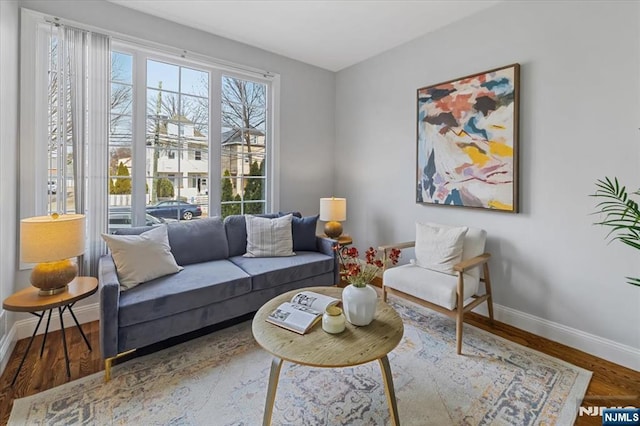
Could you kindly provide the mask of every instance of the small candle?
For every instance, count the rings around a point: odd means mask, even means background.
[[[345,317],[341,308],[336,306],[329,306],[323,315],[322,322],[322,327],[324,331],[328,333],[333,334],[341,333],[345,328]]]

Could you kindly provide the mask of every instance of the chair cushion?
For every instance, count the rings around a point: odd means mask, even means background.
[[[428,301],[450,310],[456,309],[457,300],[457,276],[431,270],[412,264],[387,269],[384,273],[383,278],[384,286],[409,294],[420,299]],[[474,295],[478,290],[479,279],[469,274],[464,274],[464,300],[466,300]]]
[[[260,290],[274,287],[332,272],[334,267],[334,257],[317,252],[305,251],[296,252],[296,256],[288,257],[252,258],[247,258],[243,256],[238,256],[232,257],[228,259],[252,276],[252,290]]]
[[[186,266],[180,274],[170,275],[153,280],[120,294],[119,313],[119,327],[123,327],[157,319],[229,299],[251,292],[251,278],[242,270],[227,260],[215,260]]]
[[[416,239],[415,248],[416,264],[424,268],[449,274],[455,275],[457,273],[453,270],[453,266],[461,261],[462,257],[464,239],[468,229],[467,227],[454,227],[430,223],[418,223],[416,225]]]
[[[128,290],[140,284],[156,278],[181,271],[183,268],[177,264],[170,248],[166,226],[158,226],[138,235],[117,235],[101,234],[108,246],[115,264],[119,281],[123,290]]]
[[[247,241],[245,257],[271,257],[292,256],[296,254],[293,251],[293,244],[291,223],[293,215],[289,214],[282,217],[270,219],[247,215],[245,216],[246,223]]]

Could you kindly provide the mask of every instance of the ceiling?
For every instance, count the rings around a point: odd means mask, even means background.
[[[389,0],[385,1],[353,0],[171,0],[107,0],[120,5],[240,42],[332,71],[338,71],[496,4],[502,0]]]

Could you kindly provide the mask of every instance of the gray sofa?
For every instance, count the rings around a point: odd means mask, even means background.
[[[182,271],[152,280],[125,291],[121,290],[115,264],[110,254],[101,257],[99,264],[100,335],[102,356],[105,360],[106,379],[110,377],[111,360],[125,352],[256,311],[268,300],[287,291],[310,286],[333,285],[339,281],[338,259],[333,248],[337,241],[315,236],[315,219],[310,241],[308,227],[305,236],[297,232],[296,224],[303,218],[292,224],[295,256],[287,257],[251,258],[243,257],[246,249],[246,226],[244,216],[234,215],[222,220],[218,217],[206,218],[185,222],[174,222],[166,225],[171,251]],[[152,227],[137,227],[117,230],[119,234],[140,234]],[[278,215],[262,215],[273,218]]]

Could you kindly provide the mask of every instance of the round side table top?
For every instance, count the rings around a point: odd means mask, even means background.
[[[73,303],[95,293],[98,287],[98,280],[93,277],[77,277],[69,283],[66,291],[57,294],[42,296],[38,294],[39,289],[32,286],[19,291],[8,297],[3,302],[3,309],[18,312],[31,312],[48,310]]]
[[[342,367],[358,365],[382,358],[397,346],[403,335],[404,329],[402,319],[392,307],[378,298],[375,317],[372,323],[363,327],[354,326],[347,321],[345,331],[338,334],[331,334],[324,332],[319,321],[313,328],[303,336],[265,321],[268,315],[282,303],[290,301],[294,294],[304,290],[316,292],[341,299],[342,289],[334,287],[311,287],[288,292],[272,299],[260,308],[253,319],[252,328],[254,337],[261,347],[275,356],[294,363],[319,367]]]

